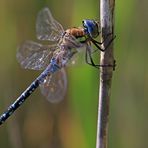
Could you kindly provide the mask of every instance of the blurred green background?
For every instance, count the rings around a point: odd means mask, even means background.
[[[67,68],[68,78],[68,90],[65,98],[60,104],[51,104],[41,95],[39,89],[33,93],[20,109],[18,109],[6,123],[0,127],[0,147],[5,148],[95,148],[97,120],[97,112],[99,71],[87,65]],[[115,41],[115,57],[118,64],[113,76],[111,97],[110,104],[109,135],[109,148],[144,148],[148,147],[148,115],[148,65],[147,67],[148,59],[148,13],[147,8],[148,2],[143,0],[126,0],[122,1],[116,1],[115,18],[115,33],[117,37]],[[17,48],[23,41],[28,39],[32,40],[36,40],[35,29],[35,25],[37,12],[47,5],[55,18],[66,28],[81,25],[81,20],[87,18],[98,19],[99,15],[99,2],[96,0],[45,0],[0,0],[0,99],[0,112],[2,113],[21,93],[41,72],[21,69],[16,59],[16,52]]]

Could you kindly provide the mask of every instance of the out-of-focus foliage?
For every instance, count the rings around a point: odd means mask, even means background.
[[[87,65],[81,65],[67,68],[68,76],[68,88],[67,95],[64,101],[58,104],[51,104],[40,94],[39,90],[35,91],[33,95],[29,97],[28,101],[19,109],[14,114],[4,125],[0,127],[0,147],[11,148],[39,148],[43,147],[54,148],[86,148],[95,147],[96,134],[98,91],[99,71]],[[147,9],[148,1],[124,0],[126,1],[116,1],[115,18],[115,33],[117,37],[115,41],[115,57],[118,64],[113,76],[110,105],[109,144],[109,148],[144,148],[148,147],[147,139],[148,135],[147,123],[148,119],[147,115],[148,113],[148,70],[147,66],[148,44],[148,28]],[[48,0],[38,0],[34,1],[26,0],[1,0],[0,3],[0,85],[0,112],[4,111],[5,108],[17,98],[20,94],[41,72],[26,70],[21,69],[16,60],[16,52],[17,46],[25,40],[29,39],[36,40],[35,31],[35,22],[38,11],[45,6],[48,6],[55,18],[66,28],[81,25],[81,21],[86,18],[98,19],[99,13],[99,2],[96,0]]]

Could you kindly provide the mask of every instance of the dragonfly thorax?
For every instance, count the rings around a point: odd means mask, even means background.
[[[75,28],[67,29],[66,32],[67,33],[74,36],[75,38],[79,38],[85,36],[85,33],[83,28],[79,28],[73,27]]]
[[[75,28],[77,27],[72,27],[74,28],[67,29],[65,32],[66,35],[73,36],[77,42],[78,46],[77,48],[79,48],[79,43],[84,44],[82,43],[86,43],[87,39],[87,36],[85,32],[84,28],[80,27]],[[76,48],[76,45],[75,46]]]
[[[84,45],[83,43],[87,42],[86,41],[86,36],[85,38],[84,33],[81,28],[81,30],[78,29],[80,28],[74,28],[72,29],[67,29],[64,33],[60,41],[59,42],[59,47],[60,45],[61,49],[66,50],[72,50],[74,47],[74,49],[83,47]]]

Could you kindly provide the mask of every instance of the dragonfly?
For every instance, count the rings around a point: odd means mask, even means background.
[[[85,48],[85,57],[86,63],[93,66],[97,68],[102,65],[95,64],[93,60],[92,55],[93,50],[91,44],[93,43],[100,51],[104,52],[106,49],[101,48],[102,42],[95,41],[95,38],[99,36],[100,32],[99,30],[100,26],[98,21],[87,19],[82,21],[83,27],[75,27],[65,30],[64,30],[62,26],[59,22],[54,19],[49,9],[45,6],[38,14],[36,24],[36,29],[37,39],[43,41],[49,41],[53,43],[49,45],[45,45],[32,41],[27,41],[22,44],[18,49],[17,56],[18,61],[22,67],[26,69],[39,70],[44,70],[30,85],[7,109],[0,117],[0,125],[4,123],[6,119],[10,117],[15,110],[20,107],[29,96],[35,91],[38,86],[40,86],[41,92],[49,101],[54,103],[59,102],[63,99],[66,91],[67,84],[66,73],[64,69],[68,64],[74,55],[80,51],[80,49]],[[108,47],[110,44],[114,38],[108,43]],[[106,66],[113,66],[111,65],[103,65]]]

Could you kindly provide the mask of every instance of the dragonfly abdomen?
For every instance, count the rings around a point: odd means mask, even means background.
[[[2,116],[0,116],[0,125],[10,116],[11,116],[12,113],[27,99],[25,98],[28,98],[39,85],[39,82],[38,77],[23,93],[21,95],[13,104],[12,103],[10,107],[9,105],[9,108],[4,112]]]
[[[55,62],[53,58],[51,61],[51,62],[45,70],[46,71],[43,71],[39,77],[34,80],[31,84],[18,98],[14,103],[10,105],[6,111],[0,116],[0,125],[10,116],[11,116],[14,111],[20,106],[21,106],[22,102],[23,104],[27,98],[31,95],[40,84],[44,82],[45,78],[50,74],[56,72],[59,68],[57,64],[56,65],[56,60]]]

